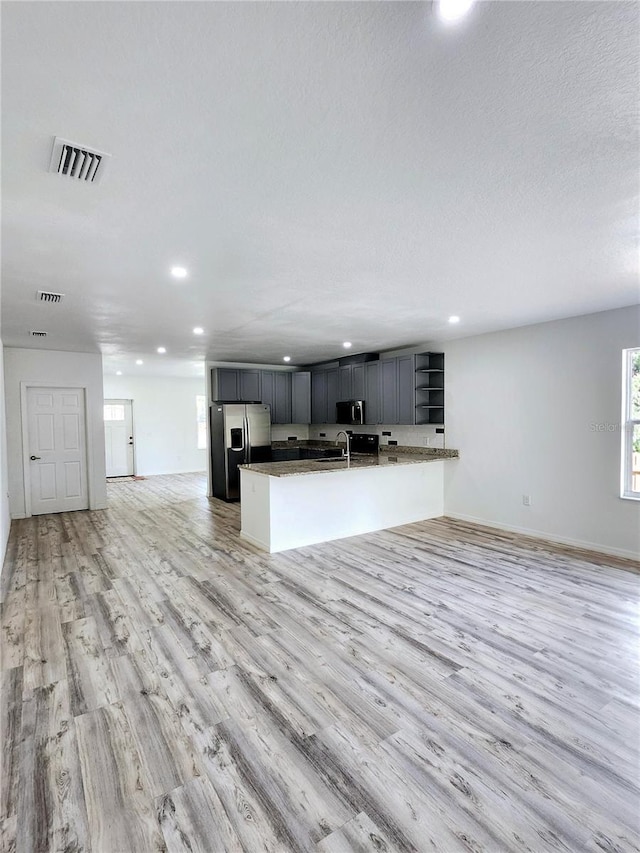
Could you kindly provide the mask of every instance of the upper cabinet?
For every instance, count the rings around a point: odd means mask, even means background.
[[[421,424],[444,425],[444,353],[420,353],[355,364],[325,366],[309,371],[294,372],[274,370],[215,368],[211,371],[213,400],[250,402],[257,401],[270,405],[272,424],[336,424],[336,402],[346,400],[365,400],[365,424]]]
[[[314,369],[311,373],[311,381],[312,423],[323,424],[336,424],[336,404],[341,397],[340,376],[338,367]]]
[[[445,382],[444,353],[427,352],[415,355],[415,400],[416,424],[431,424],[440,426],[444,425]]]
[[[275,424],[310,423],[310,381],[308,372],[293,374],[288,371],[222,368],[214,368],[212,372],[211,385],[213,399],[225,402],[261,402],[270,406],[271,414],[271,422]],[[295,399],[293,388],[293,376],[300,376],[295,385]],[[293,418],[294,398],[295,400],[295,419]]]
[[[212,393],[215,400],[225,402],[261,402],[261,379],[259,370],[249,370],[225,368],[217,368],[212,371]]]
[[[239,378],[237,369],[218,368],[212,371],[212,393],[214,401],[230,402],[239,400]]]
[[[337,418],[336,403],[338,402],[339,382],[339,373],[338,368],[331,368],[326,371],[327,377],[327,414],[326,423],[333,424],[337,423]]]
[[[311,374],[311,409],[312,423],[317,424],[327,423],[327,374],[326,370],[314,370]]]
[[[381,414],[382,416],[381,395],[380,366],[381,362],[377,361],[365,363],[365,390],[364,394],[365,412],[365,424],[377,424],[382,423]]]
[[[291,374],[291,380],[292,384],[291,393],[291,422],[295,424],[306,424],[311,423],[311,375],[309,371],[302,371]]]
[[[291,394],[292,388],[291,373],[287,372],[274,371],[274,404],[272,410],[272,423],[279,423],[284,424],[291,423]]]
[[[359,400],[363,400],[365,393],[365,363],[346,365],[339,367],[338,394],[338,401]]]
[[[239,390],[240,394],[239,399],[244,402],[261,402],[261,371],[257,370],[244,370],[239,370]]]
[[[381,424],[395,424],[410,425],[414,423],[415,411],[415,364],[413,355],[406,355],[380,361],[381,367]]]

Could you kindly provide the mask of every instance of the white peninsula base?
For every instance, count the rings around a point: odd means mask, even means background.
[[[241,468],[241,537],[272,553],[393,527],[443,515],[444,461],[436,460],[417,464],[307,473],[296,476],[273,476]]]

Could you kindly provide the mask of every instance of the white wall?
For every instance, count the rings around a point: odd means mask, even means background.
[[[133,399],[133,406],[136,473],[140,475],[148,475],[204,471],[207,467],[207,451],[197,449],[196,395],[206,395],[205,378],[104,376],[104,399]]]
[[[16,518],[25,517],[25,503],[23,465],[24,451],[22,439],[21,383],[52,385],[59,387],[82,387],[86,388],[87,413],[88,479],[90,509],[106,508],[106,494],[102,383],[102,359],[101,354],[66,352],[30,349],[4,348],[4,373],[5,383],[9,487],[11,517]]]
[[[640,555],[640,502],[620,499],[621,349],[640,345],[640,306],[514,329],[430,346],[445,350],[447,446],[460,450],[460,461],[445,468],[445,514],[632,557]],[[523,506],[522,494],[531,495],[532,506]],[[596,424],[613,425],[598,432]]]
[[[4,385],[3,352],[2,342],[0,339],[0,574],[2,569],[10,527],[10,523],[8,471],[7,467],[8,461],[6,442],[5,390]]]

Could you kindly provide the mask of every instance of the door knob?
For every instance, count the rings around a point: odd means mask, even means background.
[[[41,457],[33,455],[31,455],[30,458],[31,461],[40,460],[41,458]]]

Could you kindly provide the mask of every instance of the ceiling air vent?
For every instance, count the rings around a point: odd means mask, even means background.
[[[30,331],[30,336],[32,336],[38,338],[43,338],[47,336],[47,332],[45,331],[39,331],[34,330]]]
[[[58,304],[64,299],[64,294],[60,293],[43,291],[37,291],[37,301],[42,303],[53,304]]]
[[[60,138],[55,136],[49,171],[80,181],[97,184],[102,178],[107,162],[111,155]]]

